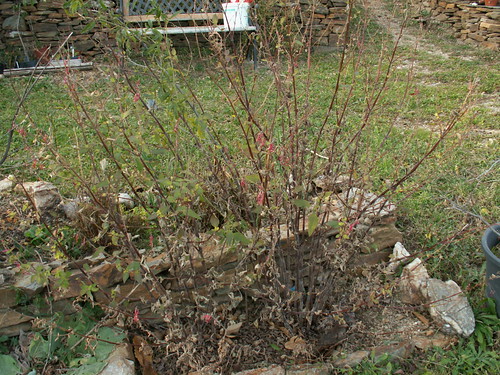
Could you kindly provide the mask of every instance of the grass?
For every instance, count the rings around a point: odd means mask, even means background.
[[[483,257],[480,247],[480,236],[487,224],[497,221],[500,213],[499,169],[494,169],[483,175],[498,157],[498,136],[484,136],[483,129],[498,129],[498,112],[484,104],[486,100],[497,100],[500,78],[498,56],[494,52],[476,50],[469,46],[461,45],[453,39],[436,37],[438,30],[431,29],[425,36],[425,42],[439,47],[447,57],[405,45],[396,54],[396,69],[391,77],[371,132],[363,141],[364,161],[377,160],[372,169],[358,172],[371,174],[375,190],[386,179],[396,179],[435,136],[443,122],[452,115],[467,93],[471,82],[477,83],[470,112],[459,121],[457,131],[398,193],[401,220],[398,224],[404,235],[406,247],[413,253],[423,253],[432,276],[456,281],[467,293],[479,316],[486,314],[480,307],[483,299]],[[83,158],[87,152],[97,158],[104,157],[97,151],[78,143],[86,133],[77,125],[75,110],[60,75],[41,77],[16,122],[17,126],[11,152],[6,164],[0,168],[2,175],[13,173],[19,178],[30,179],[32,175],[58,183],[64,192],[71,194],[74,189],[64,171],[57,170],[43,143],[44,132],[52,135],[62,155],[71,160]],[[497,373],[499,341],[498,334],[490,332],[490,339],[485,346],[477,335],[463,340],[449,351],[433,350],[426,357],[416,359],[422,374],[474,373],[481,366],[483,372]],[[119,93],[109,91],[106,82],[115,79],[104,66],[103,71],[80,75],[79,93],[95,111],[99,123],[107,136],[114,137],[105,130],[113,121],[108,114],[119,111],[125,101],[130,108],[129,125],[143,128],[141,134],[146,134],[150,124],[141,122],[135,111],[132,95],[124,88]],[[370,25],[371,44],[366,50],[363,62],[356,72],[350,64],[341,85],[343,97],[355,83],[366,83],[355,85],[345,124],[346,132],[353,132],[360,121],[371,85],[378,85],[373,68],[378,60],[380,48],[388,48],[391,43],[376,25]],[[203,73],[211,64],[205,60],[196,62],[195,69],[185,76],[186,84],[196,88],[197,97],[203,104],[207,118],[217,125],[217,133],[229,140],[236,136],[234,111],[227,107],[221,107],[221,95],[214,82]],[[339,57],[335,54],[318,54],[313,56],[311,73],[313,105],[310,109],[310,137],[314,136],[324,116],[332,88],[335,83]],[[133,81],[140,81],[141,97],[157,99],[160,109],[158,116],[168,124],[169,114],[182,100],[182,94],[165,92],[160,96],[162,88],[151,80],[146,71],[137,69],[133,76]],[[0,80],[0,123],[8,130],[20,94],[28,83],[28,78],[13,78]],[[269,71],[261,69],[254,73],[249,69],[247,78],[256,80],[252,98],[255,107],[272,114],[272,106],[266,93],[273,82]],[[386,363],[364,362],[361,373],[392,373],[400,367]],[[163,158],[157,154],[154,139],[142,139],[144,156],[150,158]],[[193,142],[183,137],[184,143],[179,152],[202,158]],[[307,77],[306,61],[299,61],[298,76]],[[6,138],[3,133],[0,139],[0,152],[6,147]],[[238,150],[238,141],[227,144],[230,149]],[[444,240],[457,233],[462,234],[450,242]],[[216,83],[229,88],[230,84],[222,79]],[[414,78],[408,88],[406,78],[409,74]],[[172,94],[180,97],[179,102],[171,101]],[[384,139],[388,129],[392,129],[390,138]],[[482,324],[488,327],[495,327],[491,321]],[[83,160],[80,167],[91,169]],[[409,100],[401,101],[407,91]],[[405,198],[415,188],[417,193]],[[320,150],[328,146],[320,142]],[[171,136],[177,134],[169,127]]]

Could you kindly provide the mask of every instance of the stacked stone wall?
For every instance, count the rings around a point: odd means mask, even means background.
[[[108,35],[107,30],[98,25],[88,30],[89,19],[77,14],[69,14],[64,7],[65,0],[40,1],[5,1],[0,4],[0,51],[14,59],[22,61],[28,57],[33,58],[33,51],[48,46],[56,49],[71,35],[66,46],[69,50],[72,46],[79,56],[90,57],[103,53],[103,47],[115,44],[114,40]],[[108,6],[113,7],[114,3],[107,1]]]
[[[426,0],[422,1],[416,0],[412,2],[414,8],[419,9],[419,17],[426,13],[434,21],[447,24],[451,26],[456,37],[468,43],[481,46],[489,49],[498,51],[500,48],[500,6],[471,5],[471,1],[433,0]]]

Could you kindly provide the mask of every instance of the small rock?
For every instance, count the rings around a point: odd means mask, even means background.
[[[61,208],[65,215],[68,219],[73,221],[77,219],[78,217],[79,204],[78,200],[67,200],[69,201],[64,201],[59,204],[60,209]]]
[[[303,365],[298,365],[287,369],[286,372],[287,375],[328,375],[332,372],[331,366],[324,364],[305,364]]]
[[[101,371],[99,375],[135,375],[135,370],[134,361],[131,360],[132,356],[126,345],[118,345],[109,356],[107,360],[107,364],[105,368]]]
[[[397,242],[394,247],[393,250],[393,254],[392,254],[390,263],[387,267],[387,271],[391,273],[395,272],[398,266],[404,261],[409,259],[411,255],[410,254],[405,248],[402,244],[401,242]]]
[[[268,367],[243,371],[241,372],[235,373],[232,375],[284,375],[287,373],[285,369],[283,367],[275,365],[273,365]]]
[[[373,355],[376,359],[384,355],[388,354],[391,360],[398,359],[403,359],[408,358],[411,354],[414,348],[414,344],[407,342],[396,343],[387,345],[383,345],[376,347],[372,349]]]
[[[444,282],[437,279],[428,279],[426,283],[425,289],[427,293],[427,299],[430,304],[429,309],[430,314],[436,322],[440,325],[443,332],[447,334],[454,334],[466,337],[470,336],[473,332],[475,328],[475,319],[473,311],[461,289],[454,281],[450,280]]]
[[[368,243],[365,248],[366,252],[378,251],[393,247],[397,243],[402,241],[402,234],[395,226],[394,221],[386,224],[373,226],[368,232]]]
[[[422,350],[426,350],[433,347],[438,347],[445,348],[452,344],[456,340],[452,337],[443,335],[438,333],[431,337],[421,336],[413,337],[412,341],[416,348]]]
[[[0,181],[0,192],[12,190],[14,188],[15,184],[14,180],[14,176],[11,175],[6,178]]]
[[[362,362],[364,360],[370,356],[370,352],[365,350],[361,350],[350,354],[345,357],[346,358],[340,359],[335,361],[334,364],[335,367],[346,368],[351,368],[356,366]]]
[[[118,202],[119,204],[123,204],[126,208],[131,209],[135,206],[135,203],[131,196],[127,193],[119,193],[118,196]]]
[[[428,273],[423,263],[419,258],[415,258],[411,263],[404,267],[398,287],[399,291],[400,299],[403,303],[418,305],[416,304],[426,304],[427,300],[426,296],[421,289],[424,288],[429,277]]]
[[[27,297],[31,297],[39,293],[44,289],[44,285],[41,284],[33,280],[33,273],[28,273],[26,274],[20,274],[19,278],[17,278],[13,286],[23,292]],[[49,268],[44,266],[40,264],[43,268],[47,269]]]
[[[15,189],[18,192],[23,193],[27,193],[33,201],[37,210],[42,214],[46,213],[51,210],[55,208],[61,201],[61,197],[55,185],[42,181],[36,182],[29,182],[17,185]]]

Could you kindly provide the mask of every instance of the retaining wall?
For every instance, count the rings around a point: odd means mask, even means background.
[[[469,43],[498,51],[500,48],[500,6],[490,7],[482,5],[471,5],[476,3],[470,1],[434,0],[414,0],[412,4],[414,8],[419,10],[419,17],[425,17],[426,15],[435,21],[442,23],[449,24],[452,28],[456,37]]]

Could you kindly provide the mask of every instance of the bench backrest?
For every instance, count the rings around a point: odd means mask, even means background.
[[[156,16],[151,14],[146,14],[157,6],[165,14],[170,14],[169,21],[193,21],[223,19],[222,7],[221,5],[222,1],[218,0],[158,0],[154,2],[146,0],[122,0],[121,3],[123,15],[125,22],[145,22],[158,20]]]

